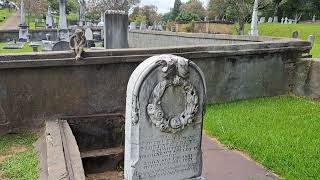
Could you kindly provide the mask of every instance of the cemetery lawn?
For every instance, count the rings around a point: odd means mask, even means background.
[[[38,179],[39,173],[39,166],[37,154],[34,149],[32,144],[37,140],[37,135],[28,133],[24,134],[13,134],[7,135],[0,137],[0,179],[14,179],[25,180]]]
[[[307,39],[309,35],[314,35],[315,37],[315,45],[312,50],[311,53],[314,57],[320,57],[320,33],[319,28],[320,30],[320,24],[283,24],[277,23],[279,24],[268,23],[258,24],[259,34],[259,35],[264,36],[283,37],[287,37],[291,38],[294,31],[298,31],[300,35],[300,39],[304,40],[308,40]],[[248,24],[247,23],[245,30],[247,35],[250,29],[250,25]]]
[[[205,118],[204,125],[205,130],[208,135],[216,137],[221,143],[225,144],[228,148],[242,151],[258,162],[277,174],[282,178],[290,180],[302,179],[319,179],[320,175],[320,147],[319,149],[320,139],[319,133],[320,125],[320,102],[308,99],[296,97],[288,97],[283,96],[279,97],[263,98],[208,106]]]
[[[0,54],[16,53],[20,53],[33,52],[33,49],[27,44],[29,43],[25,43],[24,47],[21,49],[3,49],[4,45],[5,47],[7,43],[5,42],[0,42]],[[41,51],[41,48],[39,48],[39,51]]]
[[[11,10],[10,12],[9,9],[0,9],[0,25],[4,23],[15,11]]]

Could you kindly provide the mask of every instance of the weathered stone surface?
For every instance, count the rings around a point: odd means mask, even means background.
[[[64,41],[60,41],[58,42],[53,45],[52,51],[61,51],[70,50],[69,43],[69,42]]]
[[[296,64],[295,77],[295,82],[294,93],[299,96],[305,96],[316,99],[320,99],[320,59],[304,59],[304,60]]]
[[[128,14],[127,14],[123,11],[107,11],[105,12],[104,35],[104,47],[107,49],[128,48],[129,47],[128,42]]]
[[[127,89],[126,115],[125,164],[125,180],[132,180],[152,179],[161,180],[172,180],[201,178],[202,164],[202,152],[201,148],[202,128],[206,90],[204,78],[203,74],[199,67],[192,62],[184,58],[171,55],[162,55],[149,58],[139,65],[130,78]]]

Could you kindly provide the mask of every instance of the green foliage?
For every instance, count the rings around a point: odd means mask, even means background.
[[[144,23],[148,22],[147,21],[147,20],[145,16],[139,15],[135,18],[134,22],[137,24]]]
[[[246,152],[252,158],[279,175],[283,178],[288,180],[307,179],[319,179],[320,175],[320,163],[319,159],[320,151],[319,145],[320,141],[319,131],[320,127],[320,102],[296,97],[274,97],[270,98],[263,98],[216,105],[208,106],[205,117],[204,126],[207,133],[211,136],[215,136],[224,144],[230,148]]]
[[[171,20],[173,20],[173,21],[178,17],[181,12],[181,7],[182,3],[181,0],[175,0],[173,10],[172,8],[171,15]]]
[[[33,149],[33,143],[37,140],[37,136],[34,134],[13,134],[0,137],[0,155],[7,156],[7,158],[2,162],[0,162],[0,174],[4,174],[0,176],[1,178],[10,179],[29,180],[34,179],[38,179],[39,173],[39,168],[37,154]],[[19,147],[24,147],[22,150],[21,148],[19,153]],[[13,151],[12,148],[16,148]]]
[[[77,13],[79,10],[80,6],[77,0],[67,0],[66,9],[66,14],[72,13],[70,12]],[[48,1],[48,5],[50,5],[53,11],[55,11],[59,12],[59,0],[46,0]]]
[[[15,11],[7,9],[0,9],[0,25],[4,23]]]
[[[22,49],[3,49],[3,47],[7,44],[5,43],[0,43],[0,54],[16,53],[22,53],[33,52],[33,49],[26,43]],[[39,49],[40,51],[40,48]]]
[[[194,14],[190,12],[182,11],[178,16],[176,19],[177,22],[190,23],[188,22],[195,21],[199,21],[200,19],[198,15],[196,14]]]
[[[190,0],[188,1],[184,4],[181,6],[181,11],[183,11],[190,12],[190,13],[198,15],[198,16],[200,19],[204,19],[206,12],[205,8],[203,6],[202,2],[199,0]]]

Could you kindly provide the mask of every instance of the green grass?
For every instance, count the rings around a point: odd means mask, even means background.
[[[3,47],[8,43],[2,42],[0,42],[0,54],[15,53],[20,53],[33,52],[33,49],[27,44],[29,43],[25,43],[24,47],[21,49],[3,49]],[[41,51],[40,49],[39,47],[39,51]]]
[[[0,9],[0,25],[4,23],[15,11],[11,10],[10,12],[9,9]]]
[[[298,31],[300,35],[300,39],[304,40],[308,40],[307,39],[309,35],[314,35],[316,39],[315,40],[315,45],[312,50],[311,53],[314,57],[320,57],[320,24],[278,24],[268,23],[258,24],[259,35],[264,36],[283,37],[287,37],[291,38],[294,31]],[[248,23],[245,28],[245,31],[247,35],[251,26]]]
[[[0,162],[0,179],[21,180],[33,180],[38,179],[39,173],[39,168],[37,154],[33,148],[32,144],[37,140],[37,136],[34,134],[13,134],[11,135],[7,135],[0,137],[0,157],[6,157],[4,161]]]
[[[215,136],[224,144],[231,149],[235,149],[246,152],[249,156],[285,179],[295,180],[314,179],[320,179],[320,132],[320,102],[296,97],[273,97],[271,98],[265,98],[208,106],[204,124],[206,132],[211,136]]]

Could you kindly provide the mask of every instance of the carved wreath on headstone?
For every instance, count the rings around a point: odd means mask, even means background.
[[[156,85],[149,100],[149,103],[147,107],[147,113],[149,116],[151,122],[163,132],[174,133],[182,130],[186,127],[191,124],[195,121],[195,116],[198,111],[198,102],[199,98],[197,94],[196,90],[189,80],[189,64],[188,60],[181,58],[174,59],[170,58],[163,60],[159,60],[158,64],[163,66],[162,71],[162,75],[165,80],[162,81]],[[173,117],[167,117],[163,110],[161,105],[162,101],[161,100],[166,90],[169,86],[177,87],[181,87],[183,90],[186,98],[185,107],[184,111],[177,115]]]

